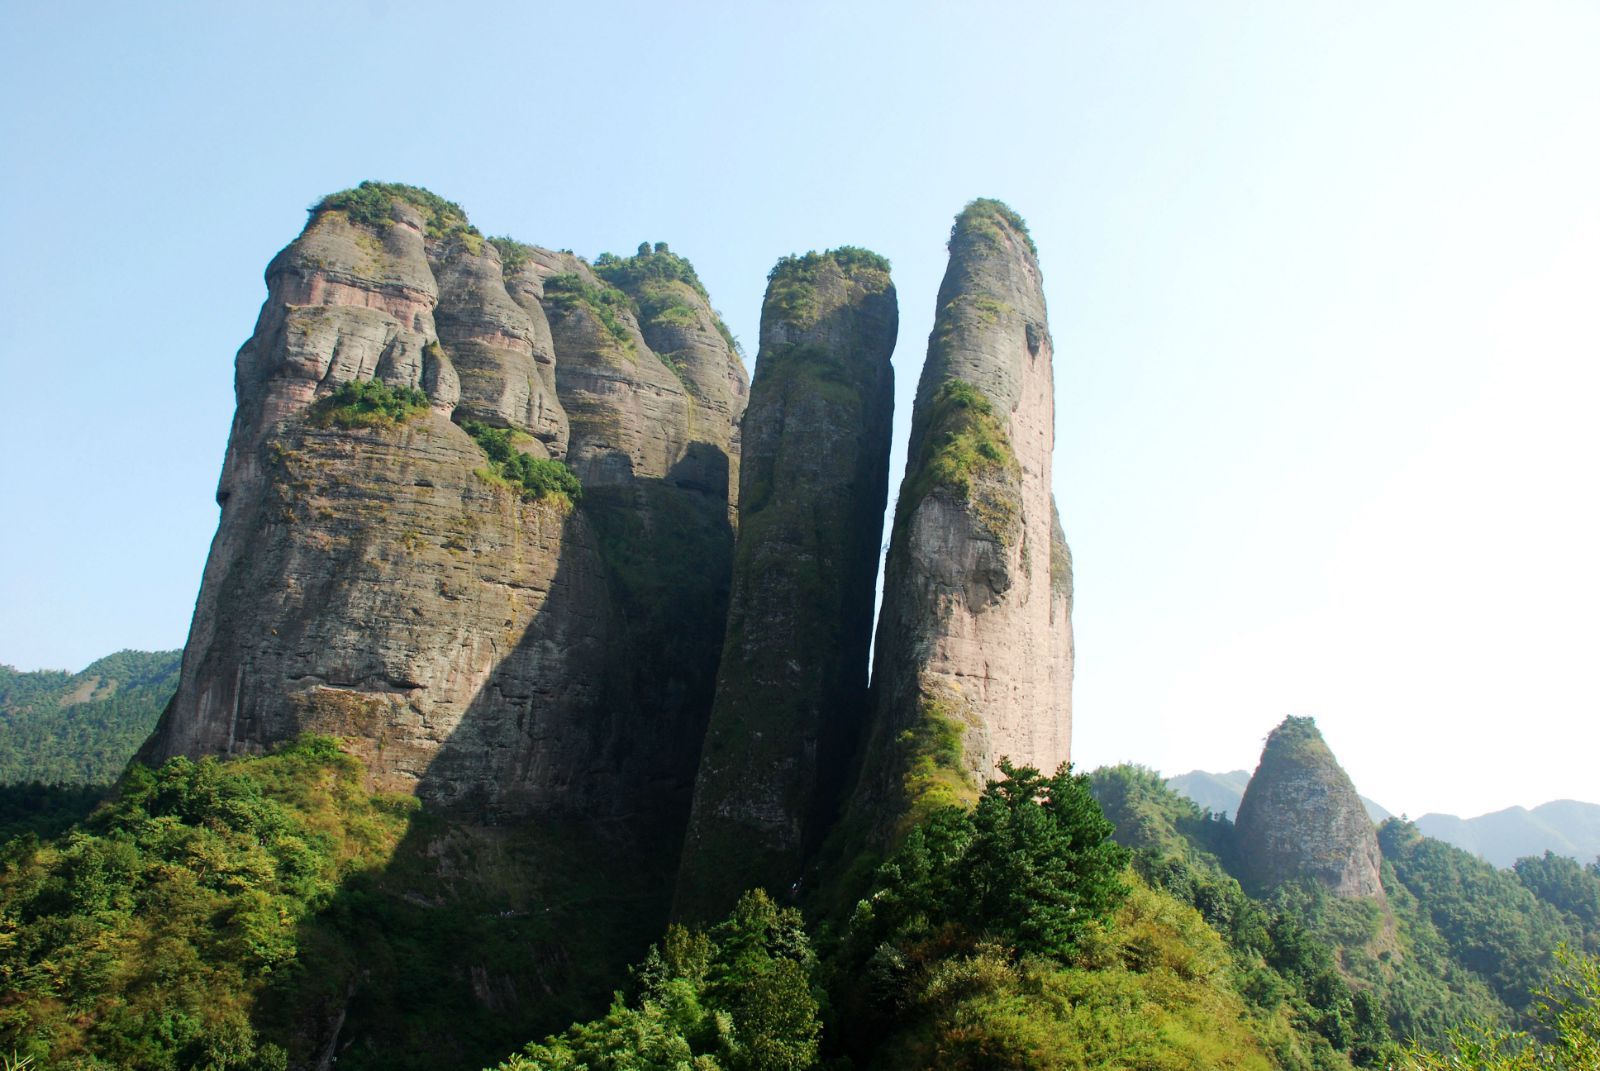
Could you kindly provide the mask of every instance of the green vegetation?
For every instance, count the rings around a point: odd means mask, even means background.
[[[486,454],[490,466],[481,472],[492,480],[499,481],[518,490],[525,500],[536,501],[547,499],[570,508],[582,499],[583,488],[576,475],[560,460],[535,457],[518,449],[518,441],[529,439],[526,435],[509,428],[496,428],[478,421],[467,421],[461,426]]]
[[[815,1065],[820,1030],[818,993],[813,982],[816,962],[798,910],[778,907],[760,890],[746,893],[726,920],[704,933],[673,925],[634,973],[639,994],[629,1003],[617,995],[608,1014],[599,1020],[578,1024],[498,1064],[498,1071],[576,1071],[580,1069],[691,1069],[695,1071],[802,1071]]]
[[[373,379],[369,380],[352,380],[342,383],[329,395],[321,399],[310,408],[308,418],[315,426],[324,427],[393,429],[429,407],[425,392],[414,388],[394,387]]]
[[[1396,1066],[1396,1071],[1592,1071],[1600,1066],[1600,957],[1581,958],[1559,949],[1555,954],[1559,970],[1550,987],[1541,990],[1535,1012],[1544,1036],[1507,1031],[1488,1023],[1469,1024],[1452,1031],[1448,1051],[1430,1052],[1415,1047]]]
[[[625,257],[603,252],[594,264],[594,271],[603,280],[626,293],[633,300],[641,327],[649,339],[654,328],[670,327],[685,328],[696,325],[699,312],[693,297],[697,294],[701,304],[709,307],[709,295],[688,259],[670,251],[666,243],[640,243],[635,256]],[[718,313],[712,312],[713,325],[732,351],[742,353],[741,347]],[[662,360],[683,381],[682,370],[670,354],[662,354]]]
[[[781,320],[807,327],[815,320],[818,310],[815,288],[823,273],[829,266],[835,267],[847,277],[859,279],[870,285],[880,286],[887,282],[891,262],[880,255],[859,247],[844,246],[821,253],[814,251],[801,255],[789,255],[780,259],[769,273],[764,315],[769,313]]]
[[[581,305],[596,317],[609,335],[630,355],[634,350],[634,343],[626,326],[618,314],[619,310],[631,310],[631,304],[626,294],[610,285],[596,286],[585,282],[578,273],[562,273],[545,280],[545,296],[557,309],[569,310]]]
[[[77,674],[54,671],[22,672],[0,665],[0,786],[33,783],[40,787],[30,790],[41,805],[49,791],[42,786],[110,786],[151,731],[176,688],[181,651],[149,652],[123,651],[98,660]],[[7,822],[26,818],[19,795],[0,796],[0,839],[4,839]],[[64,798],[74,793],[55,793]]]
[[[268,987],[319,967],[298,957],[298,924],[330,900],[342,879],[387,860],[405,826],[412,801],[374,796],[362,789],[363,767],[327,738],[309,738],[270,756],[232,762],[173,760],[154,772],[135,765],[124,780],[121,796],[64,838],[44,844],[29,835],[9,842],[0,853],[0,1010],[0,1046],[60,1069],[274,1069],[285,1067],[285,1049],[260,1039],[250,1019],[255,1003]]]
[[[515,274],[530,261],[533,247],[506,236],[491,236],[487,240],[499,253],[502,266],[502,274],[506,279]]]
[[[1465,851],[1421,835],[1413,824],[1393,818],[1380,827],[1379,838],[1385,861],[1392,867],[1395,877],[1411,892],[1448,947],[1450,958],[1485,981],[1505,1005],[1522,1016],[1523,1025],[1530,1025],[1535,993],[1547,982],[1554,967],[1554,951],[1558,946],[1585,947],[1585,935],[1555,906],[1540,899],[1516,873],[1498,869]]]
[[[1542,857],[1526,857],[1515,862],[1514,870],[1520,882],[1541,900],[1563,913],[1570,929],[1583,932],[1587,951],[1600,954],[1600,859],[1586,867],[1571,859],[1546,851]]]
[[[970,502],[975,515],[996,539],[1005,544],[1015,537],[1020,511],[1015,489],[1021,471],[1005,427],[987,396],[977,386],[959,379],[950,379],[940,386],[928,406],[926,422],[910,452],[915,469],[908,473],[896,509],[897,526],[910,516],[925,497],[936,492],[956,495]]]
[[[423,215],[426,236],[431,239],[458,239],[475,254],[481,252],[482,235],[469,221],[461,206],[423,188],[404,184],[362,181],[357,187],[325,196],[308,210],[314,219],[331,211],[343,212],[351,222],[381,230],[392,225],[392,205],[398,200],[417,208]]]
[[[1024,220],[1012,209],[1001,201],[980,197],[968,203],[953,224],[949,244],[953,252],[957,243],[968,238],[980,238],[995,244],[1003,243],[1002,225],[1011,229],[1023,240],[1030,253],[1037,257],[1037,251]]]

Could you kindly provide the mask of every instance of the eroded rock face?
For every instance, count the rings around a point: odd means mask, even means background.
[[[1340,897],[1383,897],[1380,870],[1381,857],[1375,829],[1354,786],[1325,743],[1311,718],[1289,717],[1270,734],[1258,766],[1239,806],[1236,823],[1239,858],[1248,884],[1265,891],[1289,881],[1316,880]]]
[[[664,805],[686,810],[721,643],[732,550],[728,474],[744,399],[744,367],[701,299],[715,340],[684,360],[720,388],[701,400],[643,340],[628,295],[614,311],[568,283],[601,283],[577,257],[483,238],[439,199],[398,194],[385,206],[328,201],[268,270],[268,301],[235,369],[238,404],[219,489],[222,516],[202,583],[178,692],[143,755],[147,759],[260,750],[304,731],[338,734],[367,762],[375,783],[481,821],[558,810],[616,816]],[[459,424],[473,420],[519,432],[525,452],[569,460],[589,492],[578,509],[558,498],[531,501],[482,475],[488,459]],[[400,421],[366,427],[340,427],[316,403],[347,381],[369,379],[426,392],[427,406]]]
[[[897,334],[897,304],[886,261],[862,251],[843,250],[781,261],[770,280],[762,317],[761,347],[744,423],[739,506],[740,522],[727,631],[678,884],[676,912],[684,918],[719,918],[746,888],[762,886],[781,896],[795,883],[834,811],[864,723],[875,584],[887,487],[893,396],[891,358]]]
[[[1050,492],[1054,426],[1052,351],[1036,254],[1019,217],[999,202],[975,201],[958,217],[951,236],[950,259],[914,409],[909,462],[896,509],[877,641],[872,739],[860,790],[865,806],[881,815],[969,792],[996,772],[1001,759],[1051,772],[1070,756],[1072,663],[1071,562]]]

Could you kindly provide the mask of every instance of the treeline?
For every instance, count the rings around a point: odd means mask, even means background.
[[[1338,899],[1316,884],[1291,884],[1251,898],[1239,884],[1232,823],[1170,790],[1157,773],[1134,765],[1100,769],[1092,775],[1096,795],[1117,828],[1117,841],[1132,848],[1135,870],[1198,910],[1227,939],[1248,994],[1271,994],[1273,981],[1259,972],[1269,968],[1290,985],[1288,996],[1299,1016],[1357,1067],[1388,1067],[1412,1044],[1446,1048],[1462,1023],[1539,1032],[1549,1028],[1539,1020],[1541,993],[1558,974],[1557,949],[1600,952],[1600,863],[1587,866],[1553,855],[1521,860],[1513,871],[1500,870],[1469,853],[1420,835],[1412,823],[1390,818],[1379,830],[1386,901]]]
[[[150,732],[176,689],[181,657],[180,651],[142,652],[128,650],[102,658],[77,674],[55,671],[22,672],[0,665],[0,785],[35,784],[43,786],[106,786],[114,782]]]
[[[1502,872],[1392,822],[1382,833],[1387,903],[1342,901],[1298,885],[1255,899],[1230,875],[1231,826],[1171,792],[1153,772],[1124,766],[1086,776],[1010,768],[972,805],[931,809],[881,861],[851,905],[779,903],[762,891],[749,892],[726,919],[700,930],[671,926],[607,1005],[551,991],[544,1018],[577,1013],[570,1027],[537,1036],[499,1003],[513,972],[459,973],[449,954],[470,947],[475,964],[556,949],[529,936],[563,930],[615,940],[617,877],[587,867],[581,846],[539,845],[575,915],[546,895],[515,914],[429,886],[421,871],[405,871],[390,890],[380,876],[436,855],[457,835],[415,810],[414,800],[370,794],[360,764],[328,739],[309,738],[272,755],[131,768],[116,796],[59,837],[14,837],[0,855],[0,1050],[51,1068],[270,1071],[317,1062],[349,1013],[383,1029],[343,1035],[337,1053],[340,1068],[478,1067],[507,1053],[500,1071],[753,1071],[1091,1068],[1334,1071],[1357,1067],[1577,1070],[1594,1037],[1600,960],[1556,962],[1555,947],[1593,948],[1600,911],[1600,870],[1550,856]],[[461,842],[469,852],[513,850],[509,841]],[[572,943],[573,962],[607,959]],[[1468,1022],[1488,1030],[1476,1042],[1458,1032]]]

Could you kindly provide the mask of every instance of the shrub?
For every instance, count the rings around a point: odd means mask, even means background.
[[[318,426],[394,428],[428,407],[428,398],[423,391],[413,388],[391,386],[375,380],[351,380],[340,384],[333,393],[315,403],[310,410],[312,422]]]
[[[519,450],[516,443],[521,433],[509,428],[496,428],[478,421],[467,421],[462,426],[486,454],[490,463],[488,471],[491,476],[518,489],[525,499],[536,501],[547,498],[555,498],[569,505],[575,504],[582,499],[582,485],[574,473],[560,460],[534,457]]]
[[[471,225],[461,206],[423,188],[404,184],[375,182],[367,180],[356,187],[325,196],[308,210],[314,219],[329,211],[342,211],[353,222],[377,229],[386,228],[392,224],[392,205],[397,200],[407,203],[423,212],[426,236],[435,239],[460,238],[476,252],[481,250],[482,234]]]
[[[586,282],[576,273],[561,273],[548,278],[545,283],[545,298],[559,309],[570,309],[581,304],[594,314],[611,337],[626,349],[633,349],[632,337],[618,314],[619,310],[629,309],[631,303],[626,295],[612,286],[595,286]]]

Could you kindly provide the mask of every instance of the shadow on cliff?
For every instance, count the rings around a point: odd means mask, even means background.
[[[729,463],[721,451],[697,443],[665,479],[637,478],[591,489],[564,525],[560,556],[546,599],[510,649],[502,652],[458,724],[419,778],[420,807],[386,868],[348,880],[324,910],[300,926],[301,969],[258,1010],[258,1026],[271,1037],[290,1039],[296,1066],[399,1069],[488,1067],[528,1041],[604,1011],[612,990],[627,987],[626,965],[639,958],[664,929],[722,644],[734,539],[725,502]]]

